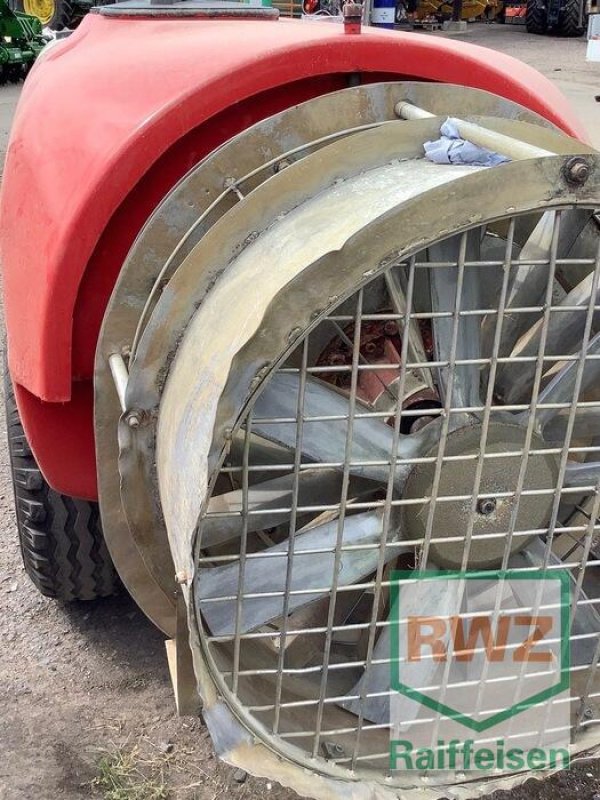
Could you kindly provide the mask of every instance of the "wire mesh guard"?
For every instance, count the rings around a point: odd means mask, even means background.
[[[592,210],[577,208],[511,218],[449,238],[391,267],[355,291],[308,331],[270,374],[248,408],[222,468],[200,527],[195,597],[209,661],[230,700],[266,737],[274,735],[298,756],[325,759],[349,770],[366,769],[383,778],[389,775],[390,683],[390,590],[394,569],[417,575],[426,570],[569,570],[571,613],[569,727],[572,742],[598,720],[596,668],[600,651],[598,512],[600,503],[600,250],[597,236],[583,242],[572,235],[597,222]],[[468,684],[476,711],[486,676],[476,676]],[[517,612],[540,606],[541,598],[511,597]],[[524,675],[516,671],[505,691],[519,698]],[[442,694],[452,689],[450,669],[439,673]],[[424,687],[435,678],[426,666],[421,677]],[[435,714],[425,711],[420,720],[434,724]],[[496,588],[495,611],[506,601]]]

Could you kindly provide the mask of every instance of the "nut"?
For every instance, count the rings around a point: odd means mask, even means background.
[[[496,500],[493,498],[483,498],[478,501],[477,506],[477,510],[479,514],[486,516],[490,516],[496,510],[497,504]]]
[[[570,159],[565,165],[564,170],[565,177],[568,183],[574,185],[583,185],[589,177],[591,172],[591,168],[588,162],[581,157],[575,157]]]
[[[140,426],[141,422],[141,414],[136,411],[130,411],[126,416],[125,420],[127,424],[130,428],[136,429]]]

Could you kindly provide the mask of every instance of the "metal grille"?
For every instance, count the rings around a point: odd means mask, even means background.
[[[276,735],[283,748],[293,744],[297,756],[324,759],[351,770],[370,769],[386,778],[389,767],[389,645],[391,570],[402,569],[416,575],[430,569],[570,570],[572,606],[570,728],[574,742],[599,720],[596,669],[600,651],[598,515],[600,502],[600,248],[587,253],[574,234],[595,223],[590,209],[562,209],[504,220],[446,239],[377,275],[315,324],[269,376],[245,412],[200,526],[200,552],[195,591],[212,668],[219,674],[231,702],[266,735]],[[472,689],[475,716],[479,712],[485,675],[462,683]],[[523,671],[515,674],[505,689],[520,698],[526,681]],[[439,717],[431,712],[414,723],[429,726],[434,741]],[[516,612],[544,608],[539,591],[530,604],[516,604]],[[441,681],[441,695],[453,690],[446,668]],[[493,612],[497,616],[503,599],[498,591]]]

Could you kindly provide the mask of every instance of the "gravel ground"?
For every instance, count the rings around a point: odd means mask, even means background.
[[[109,800],[209,800],[215,797],[288,799],[297,795],[272,784],[251,779],[239,783],[233,770],[216,762],[206,730],[199,719],[176,717],[166,665],[163,639],[125,594],[104,602],[65,606],[38,596],[23,571],[17,543],[3,415],[0,419],[0,634],[0,800],[81,800],[88,797]],[[600,106],[593,98],[600,90],[600,65],[586,64],[584,40],[543,39],[527,35],[522,28],[472,25],[464,38],[510,53],[539,68],[569,93],[596,144],[600,146]],[[589,762],[545,782],[531,781],[519,789],[495,794],[496,800],[547,800],[558,797],[600,800],[600,782],[597,762]],[[0,148],[4,151],[19,87],[0,87]],[[110,781],[128,777],[132,787],[125,794],[109,788]]]

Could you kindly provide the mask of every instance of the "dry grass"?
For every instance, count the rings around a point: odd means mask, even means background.
[[[96,752],[96,776],[91,783],[95,796],[100,796],[104,800],[213,800],[231,794],[227,774],[230,769],[217,767],[207,771],[200,766],[197,747],[187,747],[180,741],[176,746],[169,742],[157,740],[155,736],[141,735],[132,740],[131,736],[120,738],[119,728],[115,730],[118,739],[110,741],[110,747]],[[237,800],[244,800],[249,787],[235,785]]]
[[[101,756],[98,763],[98,774],[91,784],[102,792],[104,800],[168,800],[168,792],[165,782],[165,772],[167,765],[167,758],[160,756],[153,760],[140,759],[138,747],[131,749],[116,749]]]

